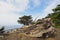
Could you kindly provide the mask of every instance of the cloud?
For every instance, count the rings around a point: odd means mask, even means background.
[[[3,1],[0,0],[0,25],[17,25],[17,21],[19,16],[22,16],[17,13],[14,12],[21,12],[27,9],[28,7],[27,8],[28,2],[28,0],[14,0],[16,1],[12,0],[1,0]]]
[[[17,25],[17,22],[19,15],[15,14],[1,14],[0,17],[0,25]]]
[[[16,11],[15,7],[13,5],[9,4],[8,4],[5,2],[0,2],[0,25],[10,25],[17,24],[17,19],[19,16],[19,15],[12,12],[12,11]]]
[[[16,7],[16,11],[20,11],[21,12],[27,9],[28,9],[29,0],[6,0],[7,2],[7,3],[11,4]]]
[[[29,1],[27,0],[0,0],[0,4],[4,6],[4,5],[12,7],[9,9],[13,8],[15,12],[16,11],[17,11],[21,12],[27,9],[28,9],[28,7]]]

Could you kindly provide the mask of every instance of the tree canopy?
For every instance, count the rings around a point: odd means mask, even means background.
[[[18,23],[26,25],[28,25],[32,22],[32,18],[30,14],[29,16],[23,15],[25,16],[19,17]]]

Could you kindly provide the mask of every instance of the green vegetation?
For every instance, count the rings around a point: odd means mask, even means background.
[[[55,27],[60,28],[60,4],[58,5],[57,6],[57,7],[51,10],[53,10],[53,13],[49,14],[48,15],[46,18],[51,18],[55,24]]]
[[[0,27],[0,33],[4,33],[4,28],[5,30],[4,25],[1,29]]]
[[[25,25],[29,25],[32,21],[32,17],[29,15],[30,16],[23,15],[25,16],[19,17],[18,23],[24,24]]]

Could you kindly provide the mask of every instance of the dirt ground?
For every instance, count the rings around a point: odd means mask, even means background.
[[[55,37],[55,40],[60,40],[60,29],[56,28],[58,29],[56,29],[57,33]]]
[[[60,29],[56,28],[56,36],[53,38],[45,38],[47,39],[39,38],[33,38],[24,36],[24,35],[21,37],[16,34],[11,34],[11,35],[7,37],[7,36],[4,38],[0,38],[0,40],[60,40]]]

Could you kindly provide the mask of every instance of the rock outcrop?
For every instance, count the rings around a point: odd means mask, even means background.
[[[28,26],[25,25],[24,27],[16,29],[9,33],[24,33],[31,37],[43,37],[45,33],[45,37],[48,37],[52,35],[53,34],[55,34],[55,28],[52,26],[54,26],[53,23],[50,18],[46,18],[48,19],[42,19],[39,21],[38,21],[33,25],[26,25]]]

